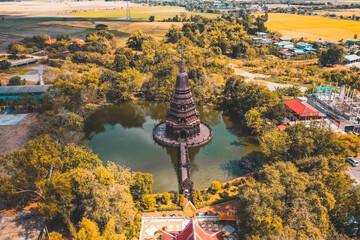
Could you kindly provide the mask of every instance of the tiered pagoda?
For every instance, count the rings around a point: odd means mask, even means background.
[[[212,130],[210,126],[200,121],[199,114],[195,107],[195,102],[192,96],[188,75],[185,71],[185,66],[183,58],[180,67],[180,71],[177,76],[174,94],[170,103],[170,107],[166,114],[166,121],[159,124],[154,128],[153,135],[154,139],[160,144],[172,147],[179,147],[182,141],[186,142],[187,147],[193,147],[205,144],[212,139]]]
[[[175,139],[191,139],[196,136],[200,133],[200,123],[199,113],[195,107],[195,102],[192,95],[187,73],[185,71],[185,67],[184,62],[182,59],[180,68],[180,72],[177,76],[175,91],[173,95],[172,99],[170,103],[170,108],[167,112],[166,117],[166,133],[168,137]]]
[[[156,125],[153,131],[153,137],[156,142],[162,145],[179,148],[179,181],[180,191],[191,199],[191,197],[193,190],[193,183],[190,178],[190,166],[189,161],[188,148],[199,146],[207,143],[213,138],[212,130],[210,126],[200,121],[199,114],[195,107],[195,102],[192,96],[191,90],[187,73],[185,71],[185,67],[184,60],[182,59],[179,73],[176,80],[175,90],[170,103],[170,107],[166,114],[166,121]]]

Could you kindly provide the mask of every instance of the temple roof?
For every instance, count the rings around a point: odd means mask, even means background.
[[[191,220],[185,228],[180,232],[171,232],[163,231],[162,238],[164,240],[215,240],[223,240],[223,235],[221,231],[221,230],[216,232],[208,231],[203,230],[196,221],[192,218]]]

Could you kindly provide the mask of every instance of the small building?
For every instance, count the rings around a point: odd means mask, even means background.
[[[292,50],[288,49],[284,50],[282,50],[278,52],[279,54],[283,56],[290,57],[294,55],[294,52]]]
[[[289,48],[294,48],[294,44],[290,42],[284,41],[280,41],[282,42],[274,43],[274,46],[275,44],[278,48],[291,49]]]
[[[81,47],[85,45],[86,43],[84,40],[80,39],[71,39],[70,43],[71,42],[72,43],[76,43],[80,45]]]
[[[261,44],[267,45],[271,45],[273,43],[272,39],[263,39],[259,41]]]
[[[48,39],[50,40],[46,40],[45,43],[49,45],[50,45],[56,42],[58,40],[54,39]]]
[[[317,50],[312,47],[312,44],[307,43],[303,42],[298,42],[297,44],[296,42],[296,47],[305,51],[314,51]]]
[[[290,38],[285,37],[281,37],[280,36],[279,41],[288,42],[292,42],[292,39]]]
[[[345,55],[344,57],[345,59],[343,63],[346,65],[347,64],[349,64],[357,62],[360,60],[360,56],[358,56],[354,54],[350,55]]]
[[[326,116],[321,112],[306,102],[304,101],[300,101],[296,99],[292,99],[294,100],[285,101],[284,104],[288,106],[292,111],[292,113],[290,117],[290,121],[294,121],[301,120],[299,121],[306,120],[311,120],[325,118]]]
[[[352,46],[350,45],[354,45],[360,43],[360,40],[352,39],[348,39],[346,42],[346,44]]]
[[[323,40],[320,40],[316,41],[316,43],[322,45],[326,45],[327,43],[327,42]]]
[[[343,43],[335,41],[330,41],[326,44],[329,46],[336,45],[340,45]]]
[[[9,62],[11,63],[10,67],[17,67],[26,65],[35,63],[39,60],[36,58],[24,58],[26,59],[15,60],[17,61],[13,61]]]
[[[257,35],[258,38],[267,38],[268,37],[268,33],[260,32],[258,32]]]
[[[293,53],[298,55],[302,55],[306,53],[304,50],[300,49],[292,49]]]
[[[42,97],[44,93],[48,91],[50,85],[22,85],[20,86],[0,86],[0,99],[16,99],[24,97],[42,98],[40,97]]]
[[[260,41],[264,39],[258,37],[254,37],[252,40],[256,43],[260,42]]]

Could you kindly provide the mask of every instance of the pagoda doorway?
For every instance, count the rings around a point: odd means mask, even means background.
[[[180,133],[180,139],[182,140],[186,140],[188,134],[186,130],[184,129],[182,129]]]

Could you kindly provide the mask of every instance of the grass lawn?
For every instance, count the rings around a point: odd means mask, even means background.
[[[312,40],[318,40],[320,37],[322,40],[333,41],[338,41],[342,39],[346,40],[347,39],[353,38],[354,34],[360,34],[360,22],[358,21],[336,19],[314,16],[307,16],[291,14],[273,13],[269,13],[269,21],[264,24],[272,31],[277,31],[283,34],[284,37],[299,38],[303,37]]]
[[[136,21],[148,21],[150,16],[155,16],[155,21],[161,21],[165,18],[174,17],[177,15],[184,14],[188,17],[192,15],[199,15],[211,18],[212,17],[214,18],[221,15],[216,14],[202,13],[198,13],[186,12],[185,8],[173,6],[167,6],[163,7],[151,7],[131,8],[130,11],[131,17]],[[126,9],[109,10],[101,11],[83,12],[69,13],[68,15],[77,17],[88,18],[126,18]]]

